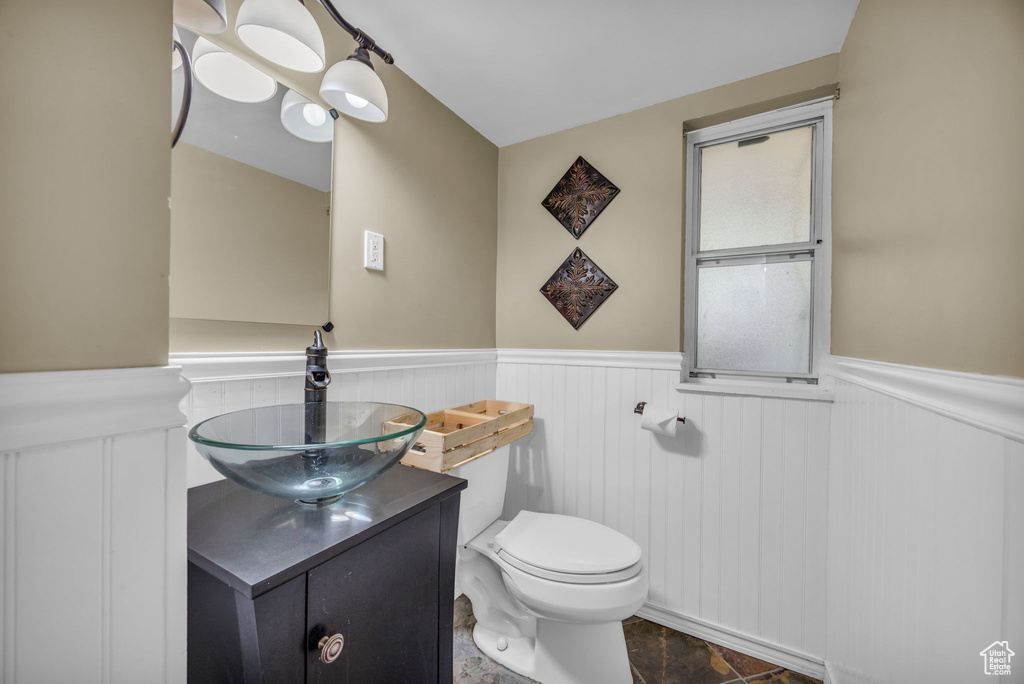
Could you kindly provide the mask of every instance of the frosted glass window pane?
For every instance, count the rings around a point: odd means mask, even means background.
[[[708,369],[801,373],[809,373],[810,344],[811,261],[700,268],[698,279],[697,367]]]
[[[811,151],[812,127],[808,126],[770,134],[765,141],[741,146],[741,141],[706,147],[701,150],[699,246],[700,251],[809,241],[811,226]]]

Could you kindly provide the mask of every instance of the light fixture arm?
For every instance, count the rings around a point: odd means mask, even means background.
[[[360,29],[355,27],[344,19],[330,0],[318,0],[332,18],[364,48],[378,55],[387,64],[394,64],[394,59],[392,55],[380,48],[374,40]]]
[[[179,41],[173,39],[172,44],[172,51],[176,50],[181,54],[183,73],[184,77],[182,99],[177,118],[172,134],[171,148],[173,148],[178,141],[183,131],[190,109],[193,87],[193,77],[192,64],[187,51]]]

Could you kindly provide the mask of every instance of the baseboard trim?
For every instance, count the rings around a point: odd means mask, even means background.
[[[43,446],[149,430],[174,428],[185,424],[186,419],[179,409],[180,402],[190,386],[178,367],[148,367],[138,368],[0,374],[0,453],[19,451]]]
[[[685,353],[677,352],[603,351],[597,350],[509,349],[500,347],[497,351],[498,363],[521,364],[609,367],[675,371],[680,372],[686,367]]]
[[[239,353],[176,353],[170,355],[170,363],[182,366],[184,376],[193,381],[227,380],[257,377],[282,377],[303,375],[306,358],[304,354],[292,352],[243,352]],[[336,373],[383,370],[395,370],[430,367],[475,365],[495,363],[497,356],[494,349],[443,349],[439,350],[386,350],[360,351],[338,350],[328,352],[329,369]]]
[[[832,670],[830,663],[826,660],[824,664],[823,684],[839,684],[839,681],[836,677]]]
[[[953,419],[1017,441],[1024,441],[1024,380],[912,366],[836,356],[829,356],[825,362],[825,372],[828,376],[858,385]]]
[[[822,678],[825,673],[825,665],[823,659],[774,643],[694,618],[683,616],[664,608],[648,603],[643,606],[637,615],[651,621],[751,656],[815,678]]]

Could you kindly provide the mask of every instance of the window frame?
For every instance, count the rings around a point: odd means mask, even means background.
[[[686,200],[684,262],[684,351],[691,366],[683,379],[726,378],[816,384],[822,360],[830,353],[832,142],[832,96],[686,133],[685,149]],[[758,259],[790,254],[810,254],[812,266],[811,287],[810,361],[808,373],[785,373],[762,371],[708,369],[696,367],[697,319],[697,278],[699,261],[727,260],[736,266],[743,262],[764,263]],[[723,249],[700,252],[698,242],[700,214],[700,152],[703,148],[802,127],[812,124],[811,236],[809,242]]]

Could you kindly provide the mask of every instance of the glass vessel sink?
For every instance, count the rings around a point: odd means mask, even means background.
[[[197,449],[221,473],[235,482],[262,493],[313,504],[328,503],[377,477],[400,461],[425,426],[426,418],[422,412],[409,407],[384,403],[347,401],[280,405],[243,410],[217,416],[195,425],[188,434]],[[390,425],[389,421],[404,415],[403,425]]]

